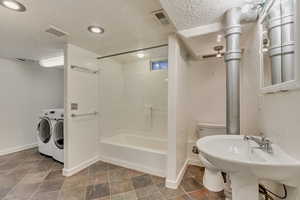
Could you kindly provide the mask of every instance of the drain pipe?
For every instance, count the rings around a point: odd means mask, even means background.
[[[234,135],[240,135],[240,64],[242,53],[240,45],[240,38],[242,31],[241,22],[245,21],[249,22],[257,20],[258,14],[257,6],[247,4],[241,8],[233,8],[227,11],[226,16],[226,26],[225,30],[226,44],[226,48],[225,61],[227,65],[226,74],[226,122],[227,134]]]
[[[225,55],[226,69],[226,124],[227,134],[232,135],[240,135],[240,64],[242,55],[242,51],[240,45],[240,39],[242,32],[241,22],[246,21],[256,21],[258,17],[258,6],[247,4],[241,8],[232,8],[226,12],[226,26],[225,30],[226,44],[226,51]],[[231,183],[230,178],[228,173],[226,179],[225,188],[224,192],[227,200],[232,199]]]
[[[294,4],[293,0],[282,0],[281,12],[282,14],[282,20],[281,24],[282,28],[282,39],[281,37],[282,43],[282,81],[284,82],[292,80],[296,79],[295,78],[295,71],[294,69],[295,65],[294,61],[295,55],[294,56],[295,50],[295,44],[294,25],[295,13]]]
[[[277,84],[282,82],[282,50],[281,46],[282,42],[281,23],[281,1],[274,1],[273,5],[268,14],[268,32],[270,40],[270,44],[269,53],[271,60],[271,79],[272,85]]]

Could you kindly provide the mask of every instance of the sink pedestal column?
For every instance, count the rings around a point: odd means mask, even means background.
[[[232,192],[232,200],[259,200],[259,195],[258,182],[257,178],[252,175],[246,175],[238,173],[232,173],[231,175],[230,173]]]

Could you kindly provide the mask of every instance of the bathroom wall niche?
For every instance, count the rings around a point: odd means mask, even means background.
[[[300,3],[295,0],[268,0],[264,9],[261,14],[259,24],[260,22],[260,77],[261,93],[271,93],[296,89],[300,89],[300,70],[298,54],[299,54],[299,47],[298,42],[300,38],[299,33],[299,16],[299,5]]]

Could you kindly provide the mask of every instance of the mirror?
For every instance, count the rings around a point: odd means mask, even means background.
[[[295,12],[295,0],[274,0],[272,1],[267,1],[266,4],[267,9],[265,9],[265,13],[263,18],[261,21],[261,46],[260,50],[261,58],[261,82],[262,88],[267,88],[271,86],[279,86],[296,80],[295,49]]]

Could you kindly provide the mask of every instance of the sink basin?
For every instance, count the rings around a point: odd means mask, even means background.
[[[248,185],[247,194],[252,188],[252,192],[257,191],[257,200],[258,198],[258,191],[257,187],[259,179],[267,179],[290,185],[296,187],[300,185],[300,161],[293,158],[286,153],[276,144],[272,144],[273,153],[268,153],[260,149],[257,149],[258,145],[253,141],[244,141],[242,135],[219,135],[215,136],[209,136],[198,140],[197,145],[202,156],[206,158],[212,164],[217,168],[230,174],[232,181],[232,189],[235,190],[234,186],[238,187],[241,185]],[[236,196],[235,199],[241,198],[245,199],[245,194],[238,194],[242,196]],[[256,195],[248,198],[251,199],[256,199]],[[239,192],[242,192],[241,187]]]

